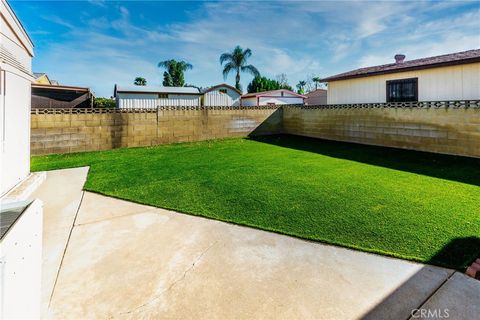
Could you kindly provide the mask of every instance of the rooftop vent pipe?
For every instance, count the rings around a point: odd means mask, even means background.
[[[403,63],[406,57],[405,55],[401,54],[397,54],[393,57],[395,58],[395,63]]]

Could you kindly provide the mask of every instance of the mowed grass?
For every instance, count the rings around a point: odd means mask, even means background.
[[[98,152],[32,157],[32,170],[36,171],[85,166],[91,166],[85,189],[107,195],[137,202],[277,232],[294,236],[392,256],[461,269],[480,255],[480,160],[393,149],[327,141],[286,135],[249,139],[237,139],[168,145],[145,148],[120,149]]]

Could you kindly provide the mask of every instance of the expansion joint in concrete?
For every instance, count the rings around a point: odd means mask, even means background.
[[[48,306],[50,307],[51,302],[54,294],[58,279],[60,271],[62,268],[63,263],[65,256],[71,237],[76,220],[84,198],[85,191],[82,191],[81,197],[78,206],[76,210],[74,219],[70,229],[66,244],[62,255],[61,261],[55,276],[55,280],[51,294],[49,300]]]

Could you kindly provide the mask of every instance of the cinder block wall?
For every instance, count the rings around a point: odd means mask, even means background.
[[[428,108],[359,107],[343,108],[315,108],[285,107],[283,111],[283,132],[290,134],[334,140],[393,147],[465,156],[480,157],[480,108],[447,108],[443,107],[439,108],[432,107]]]
[[[336,107],[324,108],[287,106],[277,109],[266,107],[242,109],[223,108],[219,109],[209,108],[202,110],[139,110],[132,111],[104,110],[83,111],[73,110],[48,110],[58,114],[42,114],[46,111],[33,111],[31,119],[31,151],[32,155],[102,150],[123,147],[132,147],[233,137],[244,137],[249,135],[285,133],[334,140],[466,156],[480,157],[480,108],[476,107],[430,107],[426,108],[368,107]]]
[[[31,120],[31,151],[32,155],[102,150],[123,147],[130,147],[149,146],[161,144],[247,136],[251,134],[274,134],[280,132],[282,120],[281,109],[266,107],[262,108],[234,109],[172,110],[139,110],[127,112],[116,110],[95,110],[102,113],[89,113],[93,110],[64,110],[32,111]],[[54,112],[57,114],[44,114],[47,112]]]

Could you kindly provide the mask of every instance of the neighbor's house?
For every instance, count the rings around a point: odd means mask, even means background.
[[[280,90],[264,91],[266,92],[249,93],[241,96],[241,106],[253,106],[276,105],[294,105],[299,104],[303,105],[305,100],[306,96],[302,95],[286,89],[278,89]]]
[[[239,106],[240,104],[241,91],[227,84],[220,84],[209,88],[203,91],[203,106]]]
[[[50,79],[46,73],[40,73],[34,72],[33,75],[34,75],[34,79],[33,83],[37,84],[50,85],[59,85],[58,81],[52,79],[52,80]]]
[[[40,318],[40,296],[42,253],[42,223],[43,219],[41,201],[26,200],[28,191],[34,187],[33,179],[26,179],[30,170],[30,119],[31,83],[34,79],[31,69],[33,53],[33,44],[26,31],[8,3],[4,0],[0,0],[0,254],[0,319]]]
[[[406,61],[404,55],[396,54],[394,63],[357,69],[322,79],[323,82],[328,82],[328,89],[327,100],[328,104],[377,103],[390,102],[423,101],[470,100],[480,99],[480,49]]]
[[[94,96],[90,89],[85,87],[45,84],[31,83],[31,103],[32,109],[55,108],[93,108]]]
[[[327,103],[327,90],[323,89],[316,89],[306,94],[305,105],[326,105]]]
[[[155,108],[165,106],[239,106],[241,93],[235,88],[226,84],[220,84],[202,91],[194,87],[164,87],[142,86],[135,86],[125,87],[115,85],[114,91],[114,95],[116,102],[118,108]]]
[[[125,87],[115,85],[114,90],[114,96],[116,100],[117,108],[156,108],[159,106],[200,106],[202,94],[198,88],[190,87],[165,87],[143,86],[133,86]]]

